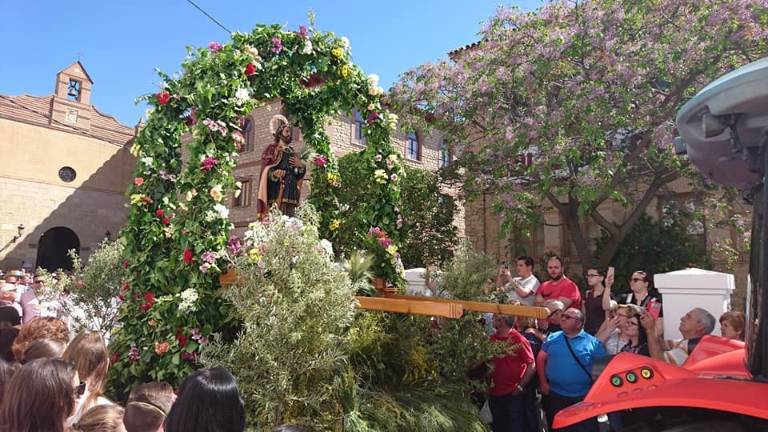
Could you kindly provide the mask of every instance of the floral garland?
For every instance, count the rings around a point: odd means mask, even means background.
[[[227,236],[233,227],[224,200],[229,193],[239,194],[239,187],[232,175],[243,139],[244,117],[259,105],[280,97],[292,121],[302,129],[304,140],[314,151],[310,201],[320,214],[320,235],[331,240],[343,226],[335,196],[341,180],[324,128],[327,116],[358,107],[367,120],[364,130],[373,181],[378,185],[374,196],[361,198],[377,203],[369,224],[389,234],[390,243],[383,249],[378,242],[371,242],[371,250],[379,259],[375,274],[397,285],[404,283],[397,253],[400,192],[397,179],[402,175],[401,158],[391,145],[390,136],[398,118],[384,109],[381,102],[382,92],[375,74],[367,77],[350,60],[349,40],[302,26],[294,33],[275,26],[257,26],[250,34],[234,33],[230,44],[211,42],[207,48],[190,50],[182,66],[184,72],[174,77],[162,74],[162,89],[143,98],[152,106],[131,150],[137,158],[135,179],[129,190],[130,204],[128,224],[121,234],[126,243],[124,264],[130,273],[122,288],[121,328],[112,341],[111,387],[118,394],[147,379],[177,382],[197,367],[199,352],[213,334],[232,335],[236,326],[226,302],[217,293],[219,274],[226,269],[229,256],[237,254],[242,245],[239,239]]]

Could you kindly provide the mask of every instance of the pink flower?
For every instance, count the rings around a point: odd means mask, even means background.
[[[306,38],[308,33],[308,30],[306,26],[302,25],[300,25],[299,28],[299,36],[302,38]]]
[[[211,41],[210,43],[209,41],[208,47],[211,52],[216,53],[222,50],[224,48],[223,47],[219,42],[215,41]]]
[[[128,357],[132,362],[138,362],[140,359],[140,353],[135,343],[131,343],[129,352]]]
[[[162,106],[168,103],[170,99],[170,93],[166,91],[156,93],[155,97],[157,101],[158,104]]]
[[[218,160],[217,159],[210,156],[207,157],[202,160],[201,165],[201,169],[207,172],[209,172],[218,164]]]
[[[247,76],[251,76],[255,74],[256,74],[257,70],[256,66],[254,64],[250,63],[246,65],[245,71],[245,75]]]
[[[199,270],[203,273],[207,273],[208,269],[209,270],[211,266],[211,264],[206,262],[199,266]]]
[[[212,264],[214,263],[217,257],[215,253],[210,251],[205,251],[201,256],[201,258],[204,262]]]
[[[155,213],[155,215],[159,218],[160,218],[164,217],[164,210],[162,209],[157,209]]]
[[[146,181],[141,177],[136,177],[134,180],[134,185],[139,186],[140,186]]]
[[[324,155],[319,155],[315,157],[314,161],[316,166],[320,168],[325,168],[328,162],[328,158]]]
[[[391,174],[390,179],[392,181],[396,181],[398,178],[397,174],[393,174],[395,173]]]
[[[279,36],[274,36],[272,39],[272,45],[273,43],[272,51],[277,54],[281,52],[283,48],[282,40],[281,40]]]
[[[241,241],[237,236],[233,235],[232,235],[228,241],[227,247],[232,255],[237,255],[240,251],[242,249],[242,245]]]
[[[369,113],[369,114],[367,117],[367,123],[370,124],[374,123],[374,122],[380,118],[380,117],[379,113],[374,111],[374,112]]]

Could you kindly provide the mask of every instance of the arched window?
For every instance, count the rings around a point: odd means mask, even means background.
[[[408,159],[420,161],[421,159],[421,147],[419,142],[418,135],[415,131],[411,131],[407,133],[406,142],[406,155]]]

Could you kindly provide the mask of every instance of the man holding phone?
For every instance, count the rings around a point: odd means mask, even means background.
[[[523,305],[529,306],[533,306],[535,302],[535,295],[540,285],[539,281],[533,273],[534,261],[532,257],[528,256],[519,256],[516,260],[516,272],[518,276],[510,279],[500,290],[506,294],[506,303],[518,302]]]

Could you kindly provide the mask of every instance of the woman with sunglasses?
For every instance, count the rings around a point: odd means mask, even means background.
[[[630,280],[630,288],[631,292],[627,295],[625,303],[635,305],[644,308],[652,316],[656,319],[656,329],[658,335],[663,335],[663,315],[662,304],[660,299],[655,291],[650,288],[650,276],[644,271],[639,270],[632,273]]]
[[[85,391],[85,386],[80,381],[77,371],[73,365],[61,359],[38,359],[25,364],[13,377],[5,389],[6,396],[0,405],[0,430],[7,432],[65,432],[65,420],[74,412],[76,397]]]

